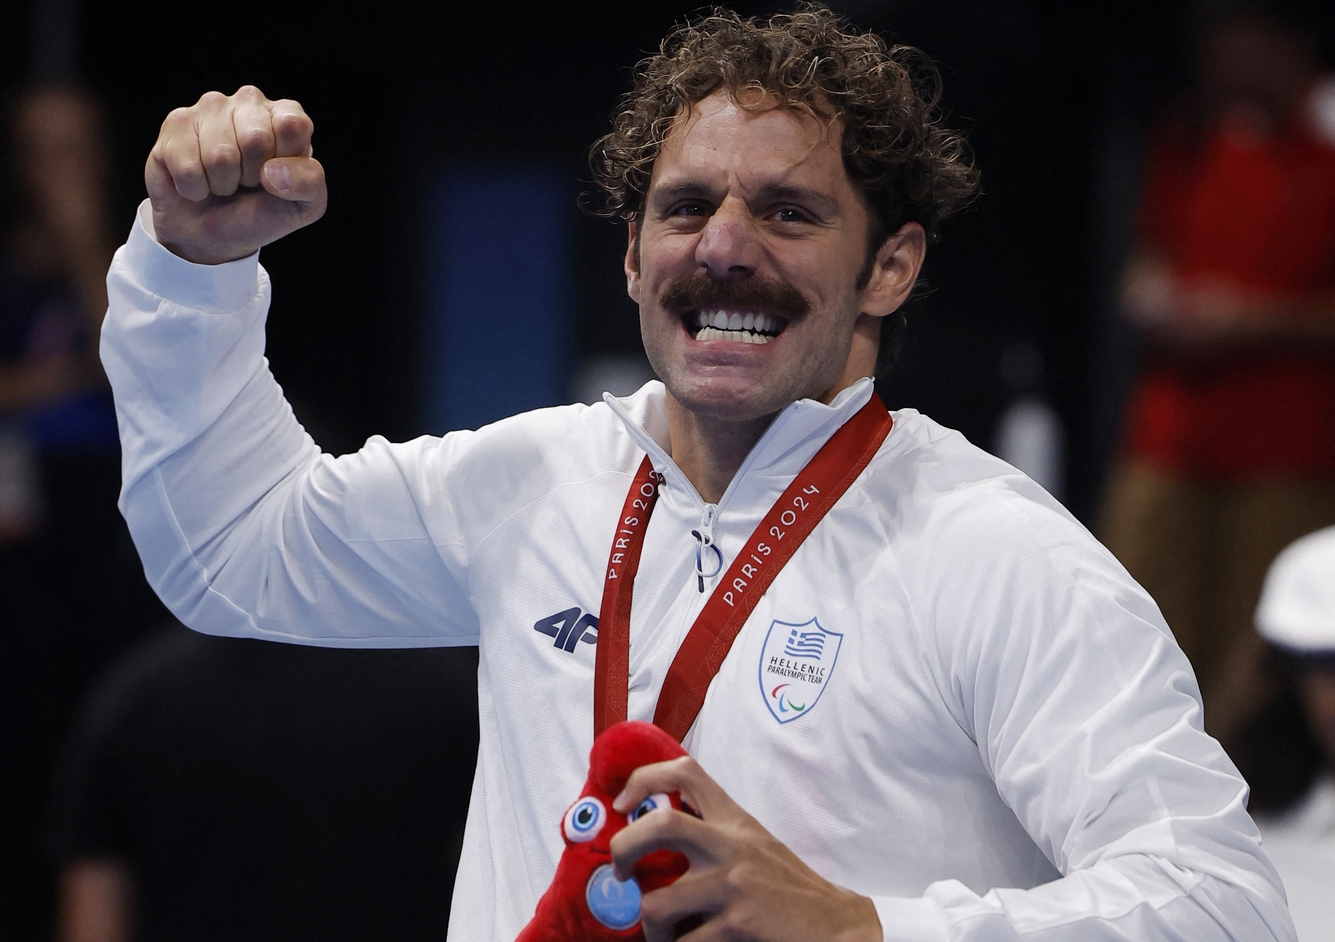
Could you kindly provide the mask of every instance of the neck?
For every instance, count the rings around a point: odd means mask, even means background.
[[[777,412],[752,419],[730,420],[704,416],[691,412],[668,392],[666,397],[668,418],[669,452],[675,463],[706,502],[717,503],[740,468],[744,460],[777,416]],[[816,399],[828,405],[843,390],[867,373],[841,378],[841,382]]]
[[[673,460],[706,502],[715,503],[720,499],[747,456],[774,418],[775,414],[747,420],[721,420],[692,413],[668,393],[667,402],[670,450]]]
[[[691,412],[668,391],[667,400],[669,451],[675,463],[706,502],[715,503],[720,499],[748,454],[777,416],[778,412],[751,419],[735,420],[714,418]],[[864,314],[856,322],[850,353],[841,375],[824,393],[814,398],[827,405],[843,390],[865,377],[873,375],[880,339],[880,320]]]

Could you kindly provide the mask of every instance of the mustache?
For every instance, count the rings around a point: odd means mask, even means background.
[[[681,316],[706,306],[727,309],[754,310],[791,320],[809,313],[811,303],[790,284],[776,279],[752,276],[734,280],[722,281],[703,274],[676,280],[664,290],[659,303],[667,310]]]

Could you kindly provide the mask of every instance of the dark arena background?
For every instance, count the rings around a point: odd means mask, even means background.
[[[376,433],[396,440],[480,424],[521,409],[628,391],[650,376],[621,268],[625,228],[581,211],[588,145],[601,133],[634,63],[694,9],[660,2],[559,4],[273,3],[184,4],[162,0],[9,0],[0,6],[0,89],[9,105],[35,83],[75,84],[92,95],[106,116],[110,229],[119,245],[143,196],[142,164],[165,114],[208,91],[255,83],[269,96],[297,98],[315,120],[315,152],[327,170],[331,199],[325,219],[261,253],[275,284],[267,354],[298,415],[327,451],[348,452]],[[61,874],[76,862],[148,854],[135,830],[147,813],[177,856],[156,904],[198,898],[219,924],[191,927],[190,938],[441,939],[476,747],[472,652],[254,652],[254,643],[199,640],[175,627],[145,589],[114,512],[114,470],[77,460],[61,465],[38,523],[0,544],[0,941],[53,939]],[[1093,528],[1137,363],[1137,339],[1119,315],[1115,288],[1128,249],[1142,157],[1152,121],[1189,85],[1194,32],[1213,9],[1203,0],[1141,0],[1096,4],[1021,0],[849,0],[832,6],[891,40],[923,47],[941,66],[948,119],[968,131],[985,193],[931,250],[899,363],[879,388],[891,408],[914,407],[1028,470]],[[21,212],[8,111],[0,176],[0,226],[7,234]],[[1332,12],[1317,5],[1308,21],[1328,63]],[[185,938],[169,912],[145,929],[144,938]],[[181,698],[170,723],[144,705],[174,694]],[[139,695],[126,691],[166,664],[168,680]],[[742,13],[773,13],[773,6],[743,2]],[[0,432],[22,417],[0,409]],[[118,723],[119,745],[99,739]]]

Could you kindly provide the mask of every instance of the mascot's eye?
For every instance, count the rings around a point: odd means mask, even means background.
[[[563,830],[566,838],[572,842],[579,843],[592,840],[602,828],[606,818],[604,806],[599,799],[589,796],[579,800],[567,811],[563,823]]]
[[[655,810],[671,808],[671,802],[669,796],[663,793],[655,793],[645,798],[628,816],[628,820],[632,822]]]

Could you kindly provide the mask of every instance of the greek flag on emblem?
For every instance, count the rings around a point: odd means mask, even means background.
[[[801,625],[774,620],[768,630],[759,665],[759,682],[766,705],[776,720],[781,724],[790,722],[810,712],[824,691],[833,672],[844,635],[824,629],[814,617]]]

